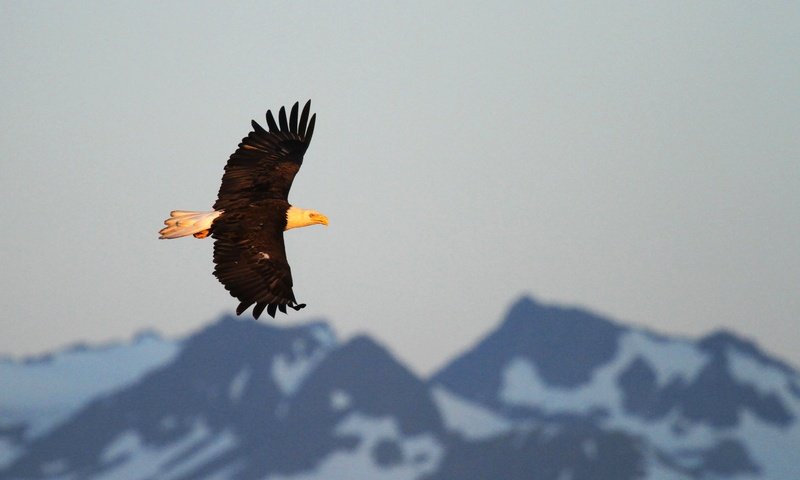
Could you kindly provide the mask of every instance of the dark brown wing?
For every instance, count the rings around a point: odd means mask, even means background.
[[[214,250],[215,275],[230,293],[241,301],[236,311],[237,316],[254,304],[253,315],[257,319],[265,308],[273,318],[277,309],[285,313],[287,306],[297,310],[306,306],[297,303],[292,290],[293,285],[290,268],[286,258],[283,235],[286,222],[285,213],[288,203],[280,200],[267,200],[245,208],[223,213],[214,223],[212,235],[215,239]]]
[[[238,148],[230,157],[226,165],[214,210],[229,211],[233,209],[245,207],[252,203],[268,199],[286,200],[294,178],[301,165],[312,136],[315,124],[315,114],[309,118],[310,99],[305,105],[298,119],[298,102],[293,105],[289,120],[284,107],[280,108],[277,124],[271,111],[267,111],[266,118],[269,131],[265,130],[256,122],[252,121],[253,130],[241,142]]]

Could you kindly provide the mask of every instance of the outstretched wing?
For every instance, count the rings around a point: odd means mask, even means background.
[[[230,157],[226,165],[214,210],[230,211],[239,208],[244,208],[252,203],[268,199],[286,200],[294,178],[300,167],[314,131],[316,115],[312,115],[309,120],[310,99],[305,105],[298,119],[298,103],[294,103],[288,120],[284,106],[280,109],[277,123],[271,111],[267,111],[266,118],[269,131],[265,130],[257,122],[252,121],[253,130],[242,140],[237,149]]]
[[[252,207],[246,209],[222,214],[215,222],[212,235],[215,239],[214,248],[215,275],[230,293],[241,301],[236,311],[237,316],[254,304],[253,315],[257,319],[265,308],[273,318],[277,309],[285,313],[287,306],[298,310],[306,305],[297,304],[293,293],[291,271],[287,261],[283,239],[283,228],[280,221],[268,221],[274,213],[272,208]]]

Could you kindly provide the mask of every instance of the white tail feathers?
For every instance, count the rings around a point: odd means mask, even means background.
[[[159,231],[160,239],[169,239],[178,238],[190,235],[194,235],[200,238],[206,237],[213,222],[218,216],[222,214],[222,211],[201,212],[197,211],[188,211],[176,210],[169,213],[171,217],[164,221],[165,227]]]

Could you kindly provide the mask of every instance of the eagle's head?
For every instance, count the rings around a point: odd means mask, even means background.
[[[291,206],[287,211],[286,215],[287,219],[287,223],[286,230],[318,224],[328,225],[328,218],[323,214],[317,211]]]

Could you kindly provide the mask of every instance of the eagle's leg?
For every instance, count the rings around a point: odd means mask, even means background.
[[[206,229],[199,232],[194,233],[193,235],[195,238],[202,239],[208,237],[210,233],[210,229]]]

